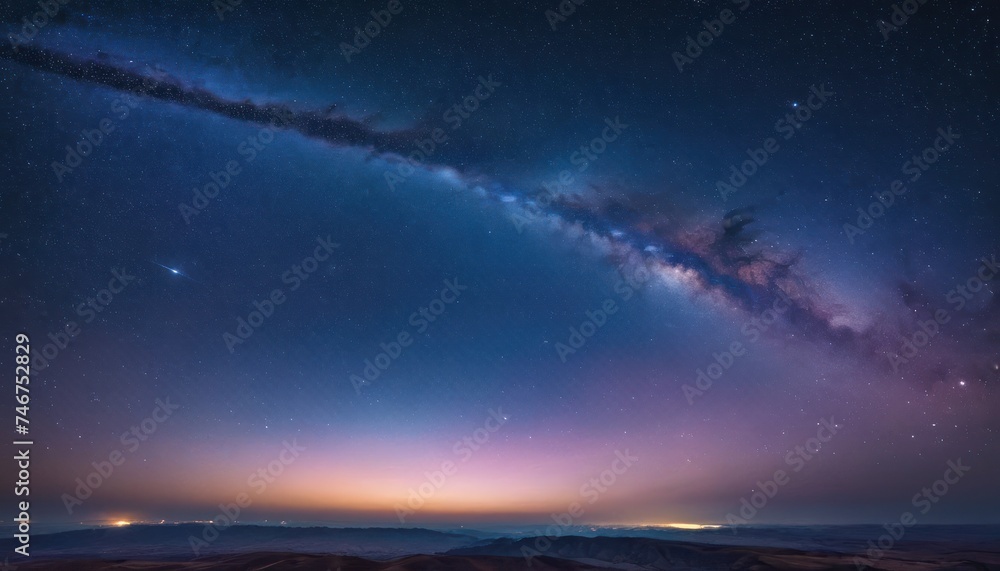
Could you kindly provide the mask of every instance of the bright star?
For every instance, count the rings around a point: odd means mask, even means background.
[[[150,262],[166,270],[172,274],[180,276],[197,283],[201,283],[195,280],[180,270],[175,268],[169,267],[151,260]]]

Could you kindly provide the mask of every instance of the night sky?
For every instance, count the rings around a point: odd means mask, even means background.
[[[955,462],[970,468],[918,518],[920,522],[999,522],[1000,282],[1000,165],[997,158],[997,11],[991,2],[927,0],[903,23],[892,2],[597,2],[289,2],[70,2],[31,25],[38,2],[8,2],[0,9],[7,39],[0,50],[2,320],[11,370],[16,332],[31,335],[32,516],[50,522],[209,520],[243,491],[253,498],[242,519],[392,524],[423,525],[539,522],[582,501],[584,524],[722,523],[781,469],[786,481],[751,523],[879,523],[897,518]],[[75,490],[113,454],[120,463],[85,500]],[[433,491],[417,505],[407,499],[422,486]]]

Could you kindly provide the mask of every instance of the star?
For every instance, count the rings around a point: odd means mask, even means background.
[[[187,279],[195,282],[200,283],[195,280],[183,272],[175,268],[170,267],[164,265],[157,262],[151,261],[151,263],[160,267],[166,270],[174,275],[178,275]]]

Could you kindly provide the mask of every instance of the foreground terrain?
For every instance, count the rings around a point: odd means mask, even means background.
[[[689,570],[806,571],[826,569],[856,570],[863,568],[888,571],[1000,570],[1000,544],[992,528],[972,529],[949,528],[895,543],[890,550],[865,555],[865,545],[856,529],[819,529],[800,528],[747,530],[739,536],[717,532],[701,534],[675,534],[685,540],[640,536],[662,533],[656,530],[600,530],[615,535],[513,538],[492,536],[480,532],[450,533],[421,529],[234,526],[194,554],[189,541],[198,525],[172,525],[82,530],[36,536],[31,560],[14,559],[9,569],[69,571],[237,571],[260,570],[332,571],[431,570],[451,571],[620,569],[625,570]]]

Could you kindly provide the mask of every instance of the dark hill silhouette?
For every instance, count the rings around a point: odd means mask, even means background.
[[[434,553],[472,544],[481,540],[476,537],[417,528],[346,528],[237,525],[221,530],[216,540],[200,545],[197,554],[191,547],[191,537],[204,541],[204,524],[179,524],[175,525],[138,525],[63,532],[32,536],[31,557],[68,557],[139,558],[155,560],[189,560],[199,556],[256,552],[281,552],[349,554],[375,559],[385,559],[418,553]],[[0,540],[0,547],[11,553],[15,545],[13,538]]]

